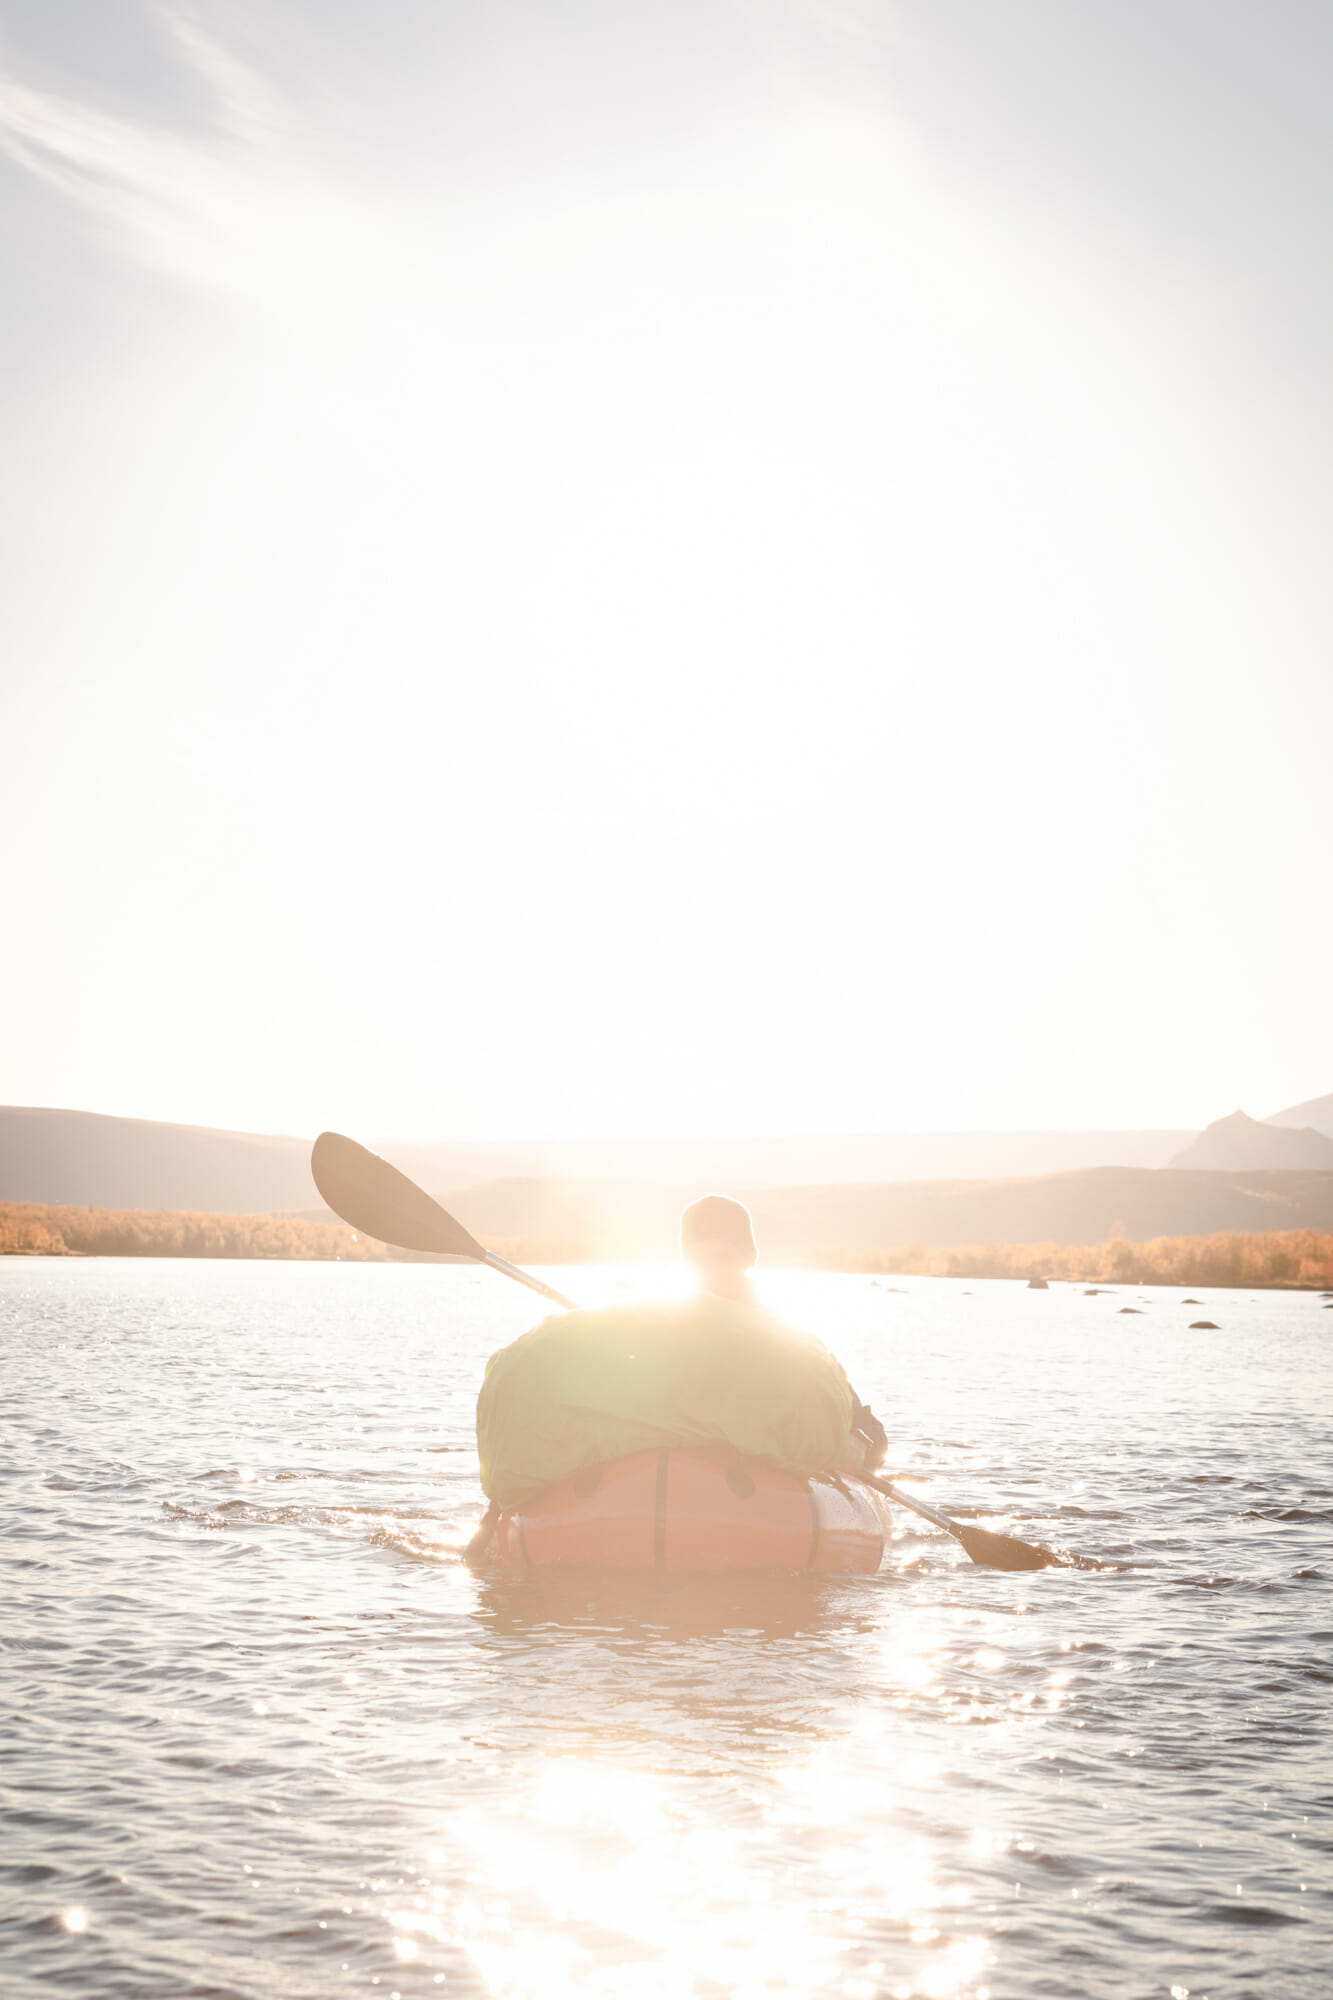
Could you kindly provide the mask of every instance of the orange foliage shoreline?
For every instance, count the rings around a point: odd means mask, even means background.
[[[1307,1229],[1258,1233],[1218,1233],[1206,1236],[1161,1237],[1136,1243],[1119,1238],[1085,1246],[1000,1244],[934,1248],[917,1245],[895,1250],[815,1253],[801,1261],[810,1267],[885,1275],[1000,1278],[1218,1288],[1333,1290],[1333,1234]]]
[[[1180,1286],[1333,1290],[1333,1233],[1308,1230],[1159,1238],[1137,1243],[1120,1238],[1085,1246],[999,1244],[932,1248],[916,1245],[878,1251],[830,1247],[782,1260],[806,1268],[881,1275],[1027,1279]],[[397,1250],[355,1233],[346,1225],[298,1216],[103,1209],[0,1203],[0,1255],[112,1256],[367,1262],[436,1262],[448,1260]],[[495,1239],[489,1246],[512,1261],[542,1265],[603,1261],[592,1246],[526,1239]]]
[[[121,1210],[0,1203],[0,1254],[212,1258],[319,1261],[407,1261],[408,1254],[358,1236],[346,1225],[280,1215],[237,1215],[187,1211]]]

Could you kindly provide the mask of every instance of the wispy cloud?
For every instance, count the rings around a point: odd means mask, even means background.
[[[113,112],[25,83],[12,64],[0,57],[0,151],[105,226],[119,247],[147,263],[205,283],[234,283],[272,235],[284,190],[295,178],[295,121],[265,79],[179,10],[164,6],[160,17],[184,61],[209,88],[213,115],[205,131],[187,132]]]
[[[218,39],[200,28],[197,22],[168,5],[161,10],[163,20],[187,63],[213,90],[218,123],[238,143],[256,148],[271,147],[283,141],[293,128],[291,114],[269,82]]]

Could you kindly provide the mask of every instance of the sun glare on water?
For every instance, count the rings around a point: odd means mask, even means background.
[[[460,1898],[436,1888],[391,1913],[399,1959],[416,1958],[418,1939],[461,1945],[496,2000],[570,2000],[589,1994],[632,1996],[632,2000],[692,2000],[701,1993],[725,1993],[733,2000],[776,2000],[823,1991],[870,1996],[883,1992],[884,1963],[857,1955],[858,1909],[874,1907],[878,1920],[928,1952],[921,1973],[892,1990],[926,2000],[951,2000],[973,1990],[989,1953],[981,1938],[940,1939],[949,1897],[934,1883],[925,1841],[888,1831],[861,1816],[861,1791],[883,1779],[838,1768],[823,1753],[783,1771],[777,1784],[743,1799],[720,1795],[716,1820],[701,1819],[692,1787],[667,1775],[572,1757],[553,1760],[498,1813],[474,1815],[466,1829],[469,1890]],[[814,1850],[825,1888],[818,1899],[783,1895],[783,1884]]]

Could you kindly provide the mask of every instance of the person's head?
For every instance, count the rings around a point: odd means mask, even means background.
[[[757,1260],[757,1249],[750,1211],[741,1203],[718,1194],[709,1194],[689,1205],[681,1216],[680,1237],[682,1255],[698,1272],[705,1289],[720,1296],[744,1299],[749,1296],[749,1273]]]

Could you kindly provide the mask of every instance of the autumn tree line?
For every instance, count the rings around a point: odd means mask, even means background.
[[[892,1275],[1032,1279],[1192,1287],[1222,1287],[1333,1290],[1333,1233],[1305,1230],[1162,1237],[1134,1243],[1118,1236],[1098,1244],[1077,1246],[998,1244],[937,1248],[915,1245],[893,1250],[817,1253],[801,1260],[811,1267]]]
[[[358,1235],[344,1224],[280,1215],[243,1215],[147,1210],[119,1210],[26,1204],[0,1204],[0,1254],[74,1255],[384,1262],[405,1259],[407,1254]]]
[[[916,1245],[880,1250],[823,1248],[790,1259],[808,1268],[887,1275],[1030,1279],[1210,1287],[1333,1289],[1333,1233],[1305,1230],[1158,1238],[1136,1244],[1116,1234],[1103,1243],[1079,1246],[999,1244],[938,1248]],[[368,1262],[444,1261],[384,1246],[338,1222],[293,1216],[82,1208],[0,1203],[0,1254],[112,1256]],[[496,1239],[488,1246],[512,1261],[539,1265],[599,1261],[593,1246],[545,1240]]]

